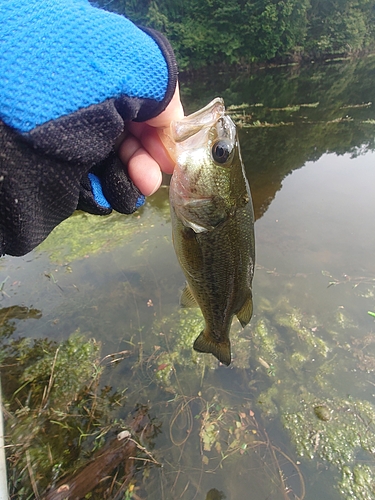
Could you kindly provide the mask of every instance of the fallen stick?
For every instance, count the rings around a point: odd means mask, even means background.
[[[120,432],[117,437],[112,440],[106,445],[95,453],[91,461],[72,475],[60,481],[58,485],[46,493],[42,498],[44,500],[78,500],[83,498],[97,486],[102,481],[106,478],[110,477],[112,471],[122,463],[125,465],[125,478],[122,482],[122,488],[126,486],[134,475],[136,455],[138,449],[144,450],[131,438],[131,432],[137,434],[147,433],[147,428],[150,424],[146,409],[141,408],[130,425],[130,432],[126,431]]]

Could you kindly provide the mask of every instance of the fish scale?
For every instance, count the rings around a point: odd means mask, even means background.
[[[179,122],[173,123],[162,139],[164,143],[176,160],[176,164],[170,186],[170,200],[173,240],[175,251],[187,281],[181,300],[183,306],[199,305],[205,320],[205,327],[194,343],[193,348],[200,352],[211,353],[228,366],[231,362],[231,349],[229,335],[233,317],[237,316],[243,327],[250,321],[252,314],[252,283],[255,259],[254,218],[250,190],[245,174],[235,125],[226,113],[222,99],[217,98],[204,108]]]

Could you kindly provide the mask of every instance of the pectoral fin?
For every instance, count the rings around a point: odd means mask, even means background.
[[[252,316],[253,310],[253,303],[251,293],[250,295],[246,300],[244,304],[240,310],[236,315],[241,324],[243,328],[248,324]]]
[[[195,233],[202,233],[212,229],[212,227],[208,227],[208,228],[198,224],[181,216],[181,220],[184,225],[185,226],[192,229]]]
[[[195,298],[194,297],[188,284],[186,283],[185,287],[182,293],[182,295],[180,301],[181,306],[186,308],[193,307],[198,307],[198,305]]]
[[[231,348],[229,339],[224,342],[218,342],[208,339],[203,330],[195,341],[193,346],[194,350],[204,353],[210,353],[214,355],[219,361],[227,366],[229,366],[231,362]]]
[[[200,233],[212,230],[228,218],[226,202],[221,197],[213,196],[206,199],[194,199],[190,200],[182,206],[177,209],[176,212],[184,225],[193,229],[195,233]]]

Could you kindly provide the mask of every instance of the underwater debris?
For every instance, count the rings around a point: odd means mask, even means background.
[[[189,398],[185,396],[179,396],[178,403],[170,423],[170,430],[172,443],[182,450],[187,446],[187,442],[194,439],[198,427],[203,470],[208,473],[214,473],[218,470],[226,468],[227,472],[233,470],[260,470],[262,477],[262,486],[269,496],[275,495],[286,500],[302,500],[305,495],[305,487],[304,480],[297,464],[278,447],[272,443],[267,433],[256,417],[250,401],[233,406],[225,405],[226,396],[220,391],[212,387],[213,394],[207,401],[202,395]],[[201,409],[193,416],[193,412],[197,407]],[[182,422],[187,424],[181,427]]]
[[[107,386],[101,387],[100,382],[103,371],[100,359],[100,345],[93,340],[87,340],[77,331],[66,340],[59,343],[46,339],[29,339],[21,338],[9,341],[1,346],[3,353],[3,361],[0,367],[4,389],[5,427],[9,466],[8,475],[10,497],[19,500],[43,497],[44,493],[52,488],[45,498],[66,498],[66,485],[80,497],[90,493],[92,499],[115,498],[103,493],[112,481],[109,471],[121,467],[115,474],[117,481],[111,485],[111,491],[124,489],[130,480],[134,460],[128,463],[129,467],[124,466],[127,456],[134,457],[141,453],[145,461],[157,463],[150,454],[131,437],[134,446],[124,448],[117,438],[112,442],[112,436],[129,426],[135,433],[142,432],[143,439],[150,439],[157,426],[148,418],[146,409],[140,409],[130,424],[114,417],[114,412],[123,402],[124,396]],[[99,480],[105,472],[108,481]],[[108,365],[108,355],[101,360]],[[100,490],[95,493],[96,479]],[[87,465],[87,457],[91,458]]]
[[[318,418],[323,421],[327,421],[331,420],[332,412],[326,405],[318,405],[314,407],[314,412],[317,417]]]
[[[63,500],[68,497],[71,498],[87,498],[86,494],[91,496],[92,491],[121,464],[124,466],[124,475],[120,489],[112,492],[117,497],[125,491],[135,472],[135,465],[138,450],[145,451],[145,448],[139,445],[132,436],[149,433],[152,424],[148,416],[148,409],[145,407],[139,407],[129,426],[130,431],[123,431],[107,443],[93,455],[89,462],[71,475],[65,478],[60,482],[44,496],[43,500]],[[159,465],[148,452],[149,461]]]

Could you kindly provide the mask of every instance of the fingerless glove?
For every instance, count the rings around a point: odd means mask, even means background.
[[[138,28],[124,17],[94,7],[85,0],[3,0],[0,4],[0,254],[23,255],[35,247],[63,220],[68,217],[78,208],[97,214],[109,214],[112,209],[125,213],[131,213],[144,203],[144,198],[128,177],[126,169],[119,161],[114,150],[115,141],[126,128],[127,120],[144,121],[156,116],[166,108],[174,93],[177,80],[177,70],[172,48],[161,34],[150,29]]]

